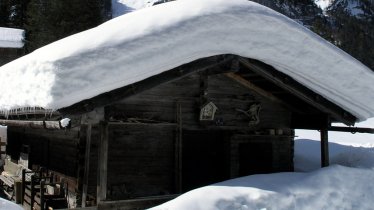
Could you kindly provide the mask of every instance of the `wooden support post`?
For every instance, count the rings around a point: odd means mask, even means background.
[[[106,200],[107,190],[107,172],[108,152],[108,124],[106,121],[102,121],[101,123],[100,121],[100,134],[101,136],[100,140],[99,157],[98,164],[99,164],[98,169],[98,173],[97,192],[97,202],[98,204],[102,201]]]
[[[32,210],[34,205],[35,193],[35,179],[36,179],[35,175],[32,175],[31,178],[31,190],[30,188],[31,192],[30,205],[30,209]]]
[[[88,124],[87,126],[86,137],[85,157],[84,173],[83,182],[82,203],[81,207],[86,207],[86,203],[88,184],[88,177],[89,171],[90,157],[91,139],[92,124]]]
[[[321,167],[325,167],[329,166],[329,156],[328,139],[328,130],[326,129],[322,129],[320,130],[321,138]]]
[[[182,191],[182,106],[179,101],[178,103],[177,101],[177,110],[176,112],[177,124],[175,148],[175,179],[176,191],[177,193],[181,193]]]
[[[27,169],[22,169],[22,185],[21,198],[21,202],[22,206],[24,202],[25,191],[26,183],[25,184],[26,180],[25,176],[26,170]]]
[[[41,210],[45,209],[44,203],[45,203],[44,197],[45,189],[45,182],[43,179],[40,183],[40,208]]]

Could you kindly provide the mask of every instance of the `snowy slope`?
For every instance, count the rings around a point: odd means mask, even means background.
[[[231,180],[198,189],[188,192],[173,200],[152,209],[155,210],[218,210],[313,210],[320,209],[331,210],[351,210],[355,209],[366,210],[372,209],[374,202],[372,198],[374,197],[374,184],[372,181],[374,178],[374,171],[369,169],[364,169],[350,168],[336,165],[326,168],[320,169],[316,171],[308,173],[283,173],[264,175],[255,175]]]
[[[359,135],[354,137],[347,135],[343,141],[332,138],[329,144],[330,152],[330,162],[332,166],[326,168],[320,169],[320,142],[315,140],[299,139],[295,141],[295,170],[305,172],[285,173],[279,173],[264,175],[254,175],[231,180],[204,187],[188,192],[173,200],[152,209],[154,210],[188,210],[192,209],[197,210],[281,210],[313,210],[317,209],[334,210],[351,210],[355,209],[366,210],[371,210],[374,205],[373,197],[374,195],[374,185],[372,181],[374,177],[374,135],[370,138],[364,138]],[[360,126],[374,127],[374,119],[365,122]],[[300,131],[298,135],[304,135]]]
[[[24,45],[23,41],[24,39],[24,30],[18,29],[8,28],[0,27],[0,48],[22,48]]]
[[[111,20],[98,27],[66,38],[37,50],[26,56],[0,67],[0,87],[3,91],[0,97],[0,109],[8,109],[21,106],[39,106],[58,109],[111,90],[136,82],[197,59],[213,55],[230,53],[259,60],[271,65],[344,108],[362,120],[374,115],[374,75],[372,71],[345,53],[290,19],[258,4],[244,0],[204,0],[181,0],[136,11]]]
[[[132,12],[136,10],[141,9],[152,6],[152,4],[159,0],[112,0],[112,14],[113,18],[116,17],[120,16],[127,13]]]

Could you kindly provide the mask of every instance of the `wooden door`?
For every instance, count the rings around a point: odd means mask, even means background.
[[[218,131],[184,130],[183,133],[182,172],[182,188],[183,192],[193,189],[229,179],[229,169],[228,164],[229,160],[228,155],[228,147],[226,147],[226,134]]]

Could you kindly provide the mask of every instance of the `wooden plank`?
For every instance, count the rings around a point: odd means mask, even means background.
[[[100,137],[101,135],[100,141],[99,158],[98,165],[99,163],[98,172],[97,193],[97,202],[98,204],[103,201],[106,200],[107,190],[107,172],[108,165],[107,167],[108,161],[108,123],[104,121],[103,121],[101,122],[100,123]]]
[[[292,78],[285,74],[277,70],[271,66],[256,60],[243,58],[238,59],[244,66],[276,84],[277,85],[287,91],[309,104],[313,106],[319,110],[323,112],[328,113],[334,118],[348,125],[352,125],[356,122],[357,118],[345,110],[307,88],[303,85],[299,83]]]
[[[182,105],[179,103],[177,103],[177,111],[176,115],[177,125],[176,132],[177,132],[175,144],[175,179],[176,191],[177,193],[181,193],[182,191],[182,132],[183,128],[182,115]]]
[[[370,128],[354,127],[347,127],[335,126],[331,126],[327,129],[330,131],[346,132],[355,133],[369,133],[374,134],[374,128]]]
[[[86,136],[86,140],[85,159],[85,165],[84,170],[83,185],[82,202],[81,206],[83,207],[86,207],[86,203],[88,184],[89,167],[90,161],[90,154],[91,142],[92,124],[88,124],[87,127]]]
[[[63,128],[60,125],[59,121],[33,121],[15,120],[0,120],[0,124],[2,124],[7,126],[24,127],[35,128],[39,128],[52,129],[50,130],[56,129],[58,130]]]
[[[276,97],[270,93],[257,86],[239,75],[238,75],[234,73],[226,73],[225,75],[230,78],[247,88],[254,91],[263,96],[277,103],[284,104],[283,101]]]

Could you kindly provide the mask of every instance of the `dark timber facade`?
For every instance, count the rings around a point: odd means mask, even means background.
[[[353,125],[356,120],[354,116],[270,66],[258,61],[231,55],[219,55],[198,60],[181,66],[144,80],[80,102],[69,107],[59,110],[62,116],[72,118],[71,128],[63,130],[43,129],[44,123],[39,128],[8,126],[8,153],[16,160],[21,145],[28,145],[30,149],[30,165],[42,165],[65,176],[71,183],[70,191],[77,194],[77,205],[87,206],[90,199],[102,205],[111,200],[122,200],[129,205],[135,205],[132,199],[154,196],[162,196],[169,197],[198,187],[245,175],[289,171],[293,171],[293,162],[294,128],[302,128],[326,131],[330,128],[330,123],[335,121]],[[149,206],[158,202],[153,203],[147,200]],[[9,124],[10,119],[2,121]]]

